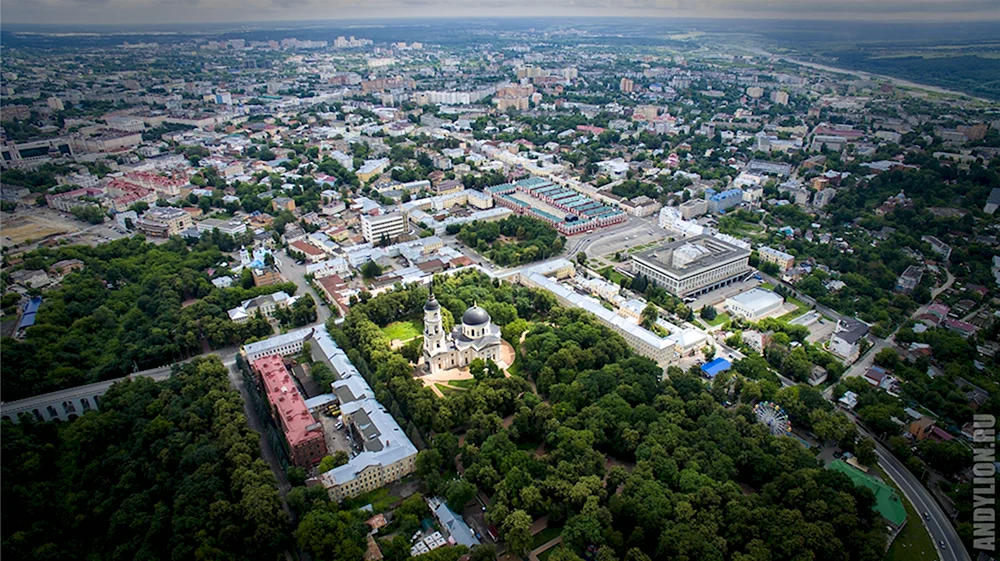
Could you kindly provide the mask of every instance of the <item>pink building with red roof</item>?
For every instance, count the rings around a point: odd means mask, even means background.
[[[128,183],[151,190],[161,196],[168,197],[180,195],[180,189],[188,185],[189,183],[186,178],[176,178],[163,176],[153,173],[142,171],[136,171],[124,175],[121,180]]]
[[[259,383],[271,406],[272,417],[284,435],[292,463],[299,467],[308,468],[318,463],[327,453],[327,449],[322,426],[311,414],[289,373],[280,355],[275,354],[262,357],[253,362],[253,368],[258,373]]]

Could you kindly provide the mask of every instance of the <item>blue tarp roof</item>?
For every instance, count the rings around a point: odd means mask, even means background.
[[[717,358],[701,366],[701,370],[710,378],[714,378],[717,374],[729,369],[731,366],[730,362],[722,358]]]
[[[19,323],[18,322],[17,330],[22,330],[33,325],[35,323],[36,315],[42,301],[42,297],[33,297],[25,305],[23,314]]]

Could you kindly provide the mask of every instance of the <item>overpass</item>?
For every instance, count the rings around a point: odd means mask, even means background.
[[[45,422],[54,420],[67,421],[74,420],[86,411],[99,409],[101,398],[111,386],[120,381],[137,377],[148,377],[159,382],[170,377],[173,366],[186,363],[195,358],[212,355],[199,355],[173,364],[137,372],[124,377],[56,391],[8,403],[0,403],[0,416],[17,424],[22,413],[34,415],[37,420]],[[212,352],[228,367],[234,363],[239,347],[231,347]]]
[[[124,377],[56,391],[8,403],[0,403],[0,414],[2,418],[18,424],[21,414],[30,414],[40,421],[50,421],[54,420],[67,421],[72,420],[87,411],[99,409],[101,398],[111,386],[120,381],[137,377],[149,377],[157,381],[163,380],[171,376],[171,366],[167,366],[140,372]]]

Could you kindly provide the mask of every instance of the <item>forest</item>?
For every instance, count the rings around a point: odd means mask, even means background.
[[[248,426],[239,394],[229,389],[228,371],[217,357],[199,358],[176,369],[170,378],[159,383],[143,377],[115,384],[103,397],[100,411],[90,411],[71,423],[38,423],[26,416],[18,426],[5,420],[2,425],[3,557],[11,559],[53,559],[74,560],[277,559],[288,538],[291,525],[283,509],[274,476],[259,455],[259,437]]]
[[[24,340],[4,339],[0,348],[4,369],[0,383],[5,399],[11,401],[29,396],[121,376],[131,372],[165,365],[203,352],[206,346],[218,348],[273,333],[264,318],[254,318],[243,324],[234,324],[226,312],[250,297],[282,290],[293,295],[297,286],[291,283],[260,287],[219,289],[210,282],[207,269],[217,267],[230,258],[206,241],[189,249],[178,237],[159,245],[148,242],[141,235],[95,246],[65,246],[38,249],[24,256],[24,269],[45,269],[62,259],[81,259],[86,267],[67,275],[59,286],[45,292],[35,325],[29,328]],[[298,319],[315,314],[314,307],[303,311]]]
[[[885,527],[873,511],[874,497],[840,474],[820,469],[814,456],[793,439],[772,437],[755,419],[750,404],[761,397],[761,384],[739,376],[721,375],[709,386],[698,377],[672,367],[665,382],[656,363],[634,354],[622,339],[581,310],[560,308],[550,294],[504,284],[474,273],[435,280],[434,292],[445,310],[446,323],[475,300],[492,313],[506,340],[518,345],[518,357],[509,378],[479,380],[472,389],[438,398],[411,376],[411,362],[393,350],[378,327],[419,312],[427,290],[401,287],[355,307],[342,325],[328,328],[420,449],[416,468],[431,491],[462,496],[460,486],[470,482],[492,498],[487,515],[513,554],[524,554],[530,546],[530,520],[548,514],[550,527],[557,528],[567,548],[556,553],[562,561],[582,558],[643,560],[656,558],[757,560],[804,557],[817,560],[877,560],[884,556]],[[830,405],[820,397],[818,404],[797,387],[779,397],[799,414],[827,420],[814,412]]]
[[[521,265],[555,256],[562,252],[566,239],[546,223],[538,219],[524,216],[512,216],[496,222],[488,222],[476,221],[463,225],[458,230],[449,225],[449,234],[457,234],[458,239],[469,247],[476,250],[501,267]]]

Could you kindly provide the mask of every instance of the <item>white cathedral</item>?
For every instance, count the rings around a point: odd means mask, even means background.
[[[488,359],[498,362],[500,357],[501,341],[500,328],[491,322],[491,317],[484,309],[475,305],[467,309],[462,317],[462,325],[454,327],[451,333],[444,333],[440,305],[432,293],[424,308],[424,361],[432,374],[449,369],[467,367],[475,358]]]

